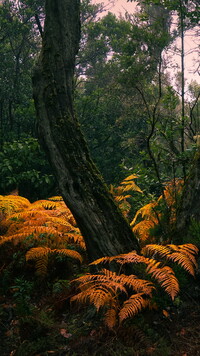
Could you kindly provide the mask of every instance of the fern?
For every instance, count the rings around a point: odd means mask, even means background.
[[[117,318],[120,308],[120,299],[119,299],[121,295],[128,297],[130,290],[137,293],[134,295],[141,295],[146,296],[146,300],[147,299],[151,298],[154,287],[150,281],[139,279],[137,276],[133,275],[128,276],[123,274],[117,275],[116,273],[106,269],[102,269],[99,274],[87,274],[76,279],[73,282],[79,283],[79,287],[81,291],[76,295],[71,298],[71,301],[75,301],[79,303],[90,303],[94,305],[98,311],[101,307],[105,307],[108,309],[105,313],[105,324],[111,328],[115,326],[117,322]],[[125,317],[122,312],[122,314],[119,314],[122,321]],[[140,311],[140,305],[134,307]]]
[[[149,260],[148,267],[147,265],[146,271],[147,273],[152,275],[155,280],[156,280],[172,299],[173,300],[177,295],[179,291],[179,284],[174,272],[171,268],[167,266],[163,267],[160,267],[160,262],[156,262],[155,260]]]
[[[134,316],[143,309],[147,307],[149,304],[149,300],[144,298],[142,293],[138,293],[133,295],[128,299],[128,300],[124,302],[124,304],[121,309],[119,313],[119,319],[120,323],[126,319]]]
[[[168,245],[164,246],[153,244],[145,246],[142,250],[143,255],[151,256],[155,256],[157,255],[170,261],[176,262],[182,267],[189,273],[194,276],[195,274],[195,270],[197,267],[197,263],[195,258],[195,254],[196,256],[198,252],[198,248],[191,244],[179,245]]]
[[[78,262],[82,262],[82,258],[80,254],[76,251],[71,250],[67,249],[53,249],[46,247],[38,247],[34,248],[31,248],[26,254],[26,261],[32,260],[36,260],[36,270],[37,274],[41,276],[45,276],[47,274],[48,258],[50,255],[54,254],[58,254],[63,255],[80,261]]]
[[[73,259],[76,261],[82,262],[82,258],[79,252],[73,250],[68,248],[68,244],[74,245],[85,250],[85,244],[79,230],[76,226],[76,223],[70,211],[61,199],[55,199],[55,201],[47,200],[43,200],[37,201],[31,204],[28,200],[19,196],[9,197],[0,197],[1,208],[6,211],[1,224],[1,230],[3,234],[0,238],[0,245],[4,245],[7,243],[12,243],[14,247],[20,244],[20,250],[25,249],[26,256],[26,260],[35,260],[35,265],[37,274],[43,277],[47,274],[49,256],[54,254],[65,256]],[[30,245],[30,251],[26,252]]]

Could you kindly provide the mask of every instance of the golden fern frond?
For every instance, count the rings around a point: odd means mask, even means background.
[[[81,249],[86,250],[86,247],[84,239],[82,235],[76,231],[73,233],[67,233],[65,237],[64,235],[65,240],[69,243],[76,244],[79,246],[80,246]]]
[[[125,276],[128,277],[124,279],[124,284],[132,287],[136,293],[142,293],[151,296],[152,294],[153,289],[155,289],[153,283],[147,280],[140,279],[136,276],[131,275],[129,276]],[[132,281],[129,280],[132,279]]]
[[[172,206],[174,204],[176,195],[180,193],[182,189],[184,183],[183,180],[179,179],[175,179],[165,184],[164,194],[166,202],[167,202],[168,206]],[[162,199],[162,197],[159,198]]]
[[[126,254],[122,254],[114,256],[109,257],[109,256],[104,257],[96,260],[89,264],[92,265],[97,265],[101,263],[105,263],[114,261],[121,264],[130,263],[147,263],[148,259],[147,260],[144,256],[138,255],[136,251],[133,251]]]
[[[37,259],[47,255],[53,251],[50,248],[46,247],[33,247],[35,248],[31,248],[26,254],[26,261],[31,260]]]
[[[47,273],[48,261],[48,256],[50,252],[51,254],[51,249],[47,247],[37,247],[35,248],[31,248],[26,254],[26,261],[32,260],[36,260],[35,266],[36,270],[36,274],[37,274],[41,277],[45,277]]]
[[[113,298],[111,301],[111,304],[109,308],[105,314],[105,316],[104,320],[105,324],[109,329],[113,329],[116,325],[117,321],[117,316],[119,308],[119,303],[117,303]]]
[[[21,232],[26,233],[28,237],[28,235],[34,234],[38,236],[44,234],[57,236],[61,236],[61,235],[55,228],[46,226],[30,226],[28,227],[22,228]]]
[[[50,210],[54,210],[58,208],[56,207],[60,206],[56,203],[58,202],[55,202],[47,200],[38,200],[34,202],[31,205],[30,209],[37,209],[37,210],[41,209]]]
[[[169,248],[166,246],[154,244],[148,244],[150,245],[146,245],[143,249],[142,247],[141,253],[145,256],[151,257],[157,255],[161,256],[163,259],[163,257],[167,257],[171,252]]]
[[[21,199],[17,196],[0,196],[0,211],[5,215],[3,216],[7,216],[13,213],[24,209],[25,205],[25,203],[21,201]],[[29,203],[30,205],[30,202]]]
[[[124,181],[120,183],[120,184],[124,185],[123,190],[123,192],[132,191],[136,191],[142,193],[144,192],[138,187],[134,181],[128,181],[130,182]]]
[[[74,228],[68,221],[63,218],[59,217],[48,217],[48,222],[46,223],[53,225],[57,227],[61,227],[61,228],[63,227],[65,232],[71,231],[73,229],[74,231]]]
[[[9,218],[11,221],[17,219],[21,219],[25,221],[32,219],[37,219],[44,218],[44,217],[48,218],[48,213],[47,215],[46,211],[32,210],[27,209],[27,210],[10,215]]]
[[[36,272],[37,275],[43,278],[47,275],[48,267],[48,254],[44,254],[42,257],[37,259],[35,264]]]
[[[51,251],[54,253],[59,254],[75,259],[76,259],[80,261],[82,264],[83,259],[82,257],[77,251],[68,249],[55,249]]]
[[[155,222],[152,220],[143,220],[134,226],[132,230],[137,237],[140,238],[141,241],[146,241],[150,236],[150,229],[154,228],[155,226]]]
[[[126,286],[133,289],[137,292],[142,292],[146,294],[151,295],[154,288],[153,284],[150,282],[146,280],[139,279],[138,277],[134,275],[130,275],[128,276],[124,274],[117,275],[116,273],[106,269],[102,269],[101,271],[105,276],[107,280],[116,282],[120,284],[122,286]],[[99,279],[101,282],[101,275]],[[120,291],[124,291],[123,289]]]
[[[144,298],[142,293],[138,293],[133,295],[128,299],[128,300],[124,302],[123,306],[120,311],[119,314],[119,319],[120,323],[124,320],[128,318],[132,317],[142,310],[143,309],[147,307],[149,303],[147,299]]]
[[[198,252],[198,249],[191,244],[179,245],[171,245],[169,244],[165,246],[153,244],[149,244],[151,245],[146,245],[141,251],[143,255],[150,256],[158,255],[162,258],[164,258],[171,261],[176,262],[188,272],[194,276],[195,272],[195,268],[197,268],[197,263],[195,258],[193,254]],[[172,251],[174,250],[175,252]]]
[[[126,263],[144,263],[146,264],[148,260],[143,256],[139,255],[138,255],[136,251],[133,251],[126,254],[122,254],[117,256],[115,256],[111,259],[114,260],[118,263],[122,264],[122,265]]]
[[[8,242],[12,242],[15,246],[16,245],[28,237],[27,233],[17,233],[19,234],[14,234],[10,236],[1,236],[0,245],[2,245]]]
[[[147,204],[141,208],[136,212],[135,216],[130,225],[133,226],[135,223],[139,215],[144,219],[144,218],[149,219],[151,220],[152,218],[155,219],[156,217],[153,209],[154,209],[157,204],[157,202],[152,202],[148,204]]]
[[[168,266],[162,267],[160,267],[160,262],[154,261],[156,260],[149,260],[146,270],[147,273],[152,275],[155,280],[160,284],[162,288],[164,288],[168,295],[174,300],[179,291],[179,286],[178,281],[173,270],[169,267]]]
[[[93,303],[98,311],[102,306],[106,305],[110,304],[109,303],[113,298],[114,290],[112,295],[109,289],[104,286],[96,286],[96,285],[89,291],[91,292],[89,296],[90,303]]]
[[[196,259],[198,254],[199,250],[195,245],[191,244],[187,243],[189,244],[178,245],[180,252],[186,254],[193,264],[194,264],[195,268],[198,268],[198,264]],[[171,245],[168,246],[171,248]]]
[[[178,245],[174,245],[172,244],[168,245],[169,247],[175,251],[177,251],[177,249],[184,253],[188,254],[189,255],[197,255],[199,251],[199,249],[194,245],[190,243],[186,243],[188,244]]]
[[[195,269],[193,263],[188,257],[186,254],[179,252],[174,252],[167,256],[166,257],[167,259],[171,261],[176,262],[182,267],[189,273],[194,276],[195,274]]]
[[[117,273],[104,269],[98,274],[87,274],[76,279],[71,282],[76,282],[80,283],[80,288],[85,290],[86,289],[91,287],[92,285],[101,286],[109,290],[117,292],[118,291],[123,292],[127,295],[127,292],[123,285],[120,281],[120,276],[115,275]]]
[[[56,229],[50,228],[43,226],[44,227],[38,226],[31,226],[27,228],[22,227],[18,232],[19,233],[8,236],[3,237],[1,241],[0,240],[0,245],[10,241],[12,241],[15,245],[19,243],[25,239],[29,236],[33,235],[35,238],[43,234],[49,235],[53,235],[56,237],[60,237],[61,235]]]
[[[55,202],[60,201],[58,202],[62,201],[63,201],[63,200],[62,196],[53,196],[47,199],[48,200],[53,201],[57,201]]]
[[[118,195],[120,196],[116,196],[115,199],[116,202],[120,202],[124,200],[126,200],[126,199],[131,197],[131,195],[124,195],[126,196],[122,195]]]
[[[137,178],[139,177],[135,174],[131,174],[133,175],[130,175],[123,180],[123,182],[132,181],[132,180]],[[121,182],[121,184],[122,184],[122,183]]]
[[[113,290],[113,295],[108,288],[105,288],[102,286],[93,285],[92,287],[85,290],[76,295],[71,298],[71,301],[76,301],[80,303],[85,303],[89,301],[92,304],[94,304],[98,312],[99,308],[105,305],[109,305],[109,303],[113,298],[114,291]]]

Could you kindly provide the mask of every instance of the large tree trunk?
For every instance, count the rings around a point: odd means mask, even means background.
[[[35,104],[38,118],[38,125],[39,135],[57,179],[61,193],[65,202],[72,212],[83,235],[86,243],[89,259],[93,260],[106,255],[113,255],[127,252],[133,249],[138,249],[138,244],[129,226],[122,216],[112,199],[99,173],[91,160],[73,108],[73,79],[75,63],[75,57],[78,51],[80,35],[79,6],[79,0],[46,0],[46,15],[41,54],[33,76],[33,87]]]

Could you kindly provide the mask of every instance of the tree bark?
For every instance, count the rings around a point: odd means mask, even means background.
[[[73,81],[75,62],[75,57],[78,51],[80,37],[79,0],[46,0],[45,10],[46,15],[41,53],[33,75],[33,93],[38,120],[38,130],[40,139],[55,173],[61,193],[65,202],[73,214],[85,240],[88,254],[90,261],[107,255],[109,256],[127,252],[134,249],[138,249],[138,243],[132,232],[130,227],[117,208],[102,179],[91,159],[83,136],[73,108]]]
[[[187,237],[189,231],[190,223],[193,221],[200,222],[200,146],[195,155],[192,167],[188,176],[185,183],[180,202],[180,206],[177,212],[177,218],[176,235],[174,241],[178,243],[182,243],[184,237]]]

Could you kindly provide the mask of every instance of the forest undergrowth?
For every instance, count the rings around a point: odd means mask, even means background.
[[[132,175],[123,181],[118,188],[110,187],[114,198],[125,216],[129,220],[135,234],[140,242],[141,250],[110,257],[104,257],[89,264],[84,240],[70,211],[59,196],[30,203],[26,198],[15,195],[0,196],[1,227],[0,250],[0,292],[0,333],[1,341],[0,352],[2,356],[14,355],[18,356],[35,355],[133,355],[137,356],[157,355],[191,356],[200,354],[199,328],[200,318],[199,298],[200,292],[198,258],[199,237],[193,233],[193,243],[186,241],[178,245],[173,240],[176,217],[176,198],[181,189],[182,181],[166,184],[163,195],[139,209],[131,220],[131,195],[133,191],[142,192],[135,182],[136,175]]]

